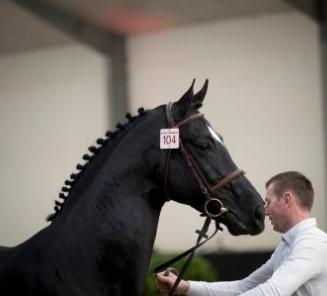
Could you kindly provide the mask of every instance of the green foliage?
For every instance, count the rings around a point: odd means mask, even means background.
[[[195,280],[212,282],[213,281],[217,281],[217,274],[211,264],[208,260],[201,256],[194,256],[194,257],[185,274],[183,278],[189,280]],[[167,261],[176,256],[176,254],[166,254],[154,253],[151,259],[149,271],[148,275],[147,275],[145,291],[145,296],[157,296],[161,295],[158,288],[157,284],[156,284],[154,275],[152,273],[153,269],[159,265]],[[186,260],[187,259],[183,259],[171,266],[180,271],[182,267]]]

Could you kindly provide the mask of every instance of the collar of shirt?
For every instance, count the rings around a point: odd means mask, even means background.
[[[287,245],[291,246],[298,234],[299,234],[306,230],[317,226],[317,222],[315,218],[309,218],[302,221],[295,225],[285,233],[282,236],[282,241],[284,241]]]

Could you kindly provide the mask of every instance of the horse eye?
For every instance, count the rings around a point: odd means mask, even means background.
[[[196,145],[199,149],[204,150],[206,150],[210,148],[210,143],[208,142],[205,142],[201,143],[197,143],[197,145]]]

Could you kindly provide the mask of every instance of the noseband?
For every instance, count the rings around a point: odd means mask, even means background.
[[[233,171],[218,181],[217,181],[212,187],[205,177],[197,163],[187,147],[184,145],[180,135],[179,140],[179,144],[180,150],[198,183],[202,193],[206,197],[206,201],[204,205],[204,211],[206,216],[210,218],[216,218],[221,215],[229,211],[224,205],[223,203],[219,198],[215,197],[216,193],[235,179],[245,174],[243,170],[237,168]],[[172,104],[171,102],[166,105],[166,116],[168,123],[169,128],[180,128],[192,121],[195,120],[204,118],[204,114],[195,114],[190,116],[176,124],[174,122],[172,115]],[[168,150],[168,159],[165,168],[164,187],[167,196],[167,187],[170,163],[171,159],[171,150]],[[218,212],[214,212],[209,208],[219,208]],[[169,200],[169,197],[166,198]]]

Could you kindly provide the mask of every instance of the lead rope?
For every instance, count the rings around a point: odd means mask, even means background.
[[[201,240],[207,236],[206,234],[211,223],[212,218],[206,217],[205,221],[201,230],[196,232],[198,232],[198,237],[196,242],[195,247],[190,254],[186,261],[182,267],[180,272],[177,277],[177,278],[170,292],[169,291],[169,296],[174,295],[174,293],[184,275],[194,256],[196,249],[205,243],[215,235],[218,231],[218,227],[217,227],[212,236],[211,236],[205,240],[201,244]]]
[[[185,251],[177,256],[162,264],[156,267],[153,271],[154,274],[159,272],[166,271],[167,275],[169,274],[169,267],[183,258],[188,256],[187,260],[186,260],[181,269],[172,288],[169,293],[169,296],[173,295],[184,275],[194,256],[196,250],[207,242],[215,236],[219,230],[223,230],[216,224],[216,228],[213,233],[208,237],[207,233],[212,220],[213,219],[207,216],[201,229],[202,230],[196,230],[198,237],[195,245],[191,248]],[[203,237],[205,240],[202,241]]]

